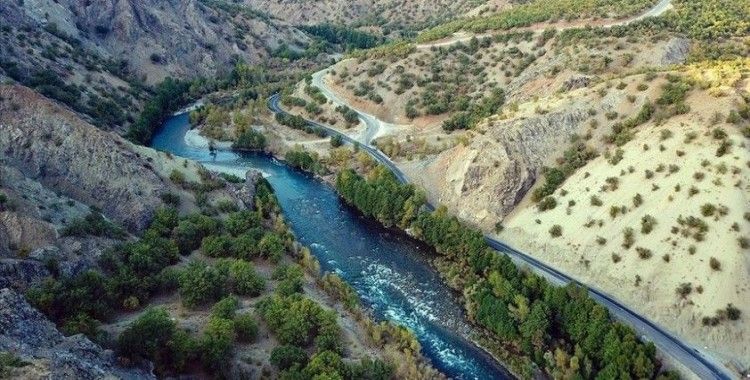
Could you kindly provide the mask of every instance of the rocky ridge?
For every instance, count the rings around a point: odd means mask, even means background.
[[[66,379],[70,378],[85,379],[155,379],[150,368],[125,368],[118,366],[117,361],[112,351],[103,349],[81,334],[65,337],[39,312],[28,304],[23,296],[9,289],[0,289],[0,350],[8,352],[29,364],[12,370],[11,377],[37,379]]]

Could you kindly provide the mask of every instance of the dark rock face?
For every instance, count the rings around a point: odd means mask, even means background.
[[[670,40],[665,48],[664,53],[662,57],[661,63],[665,65],[681,64],[685,62],[689,53],[690,49],[690,40],[686,38],[677,37]]]
[[[254,199],[256,192],[256,185],[258,181],[262,178],[262,174],[256,170],[249,170],[245,176],[245,182],[241,188],[237,192],[237,196],[243,204],[246,209],[252,210],[254,207]]]
[[[4,100],[0,104],[0,155],[6,165],[16,168],[27,177],[37,180],[45,186],[85,204],[99,207],[105,215],[133,231],[143,230],[150,221],[155,209],[162,205],[160,194],[170,190],[170,185],[156,173],[146,158],[137,153],[130,143],[111,133],[103,132],[84,122],[73,113],[51,102],[29,89],[21,86],[0,86],[0,95]]]
[[[591,78],[587,76],[574,76],[565,81],[562,86],[562,91],[569,91],[580,88],[588,87],[591,81]]]
[[[219,70],[230,68],[238,58],[249,63],[257,63],[269,56],[271,51],[283,43],[300,48],[310,40],[304,33],[286,22],[251,10],[245,11],[228,4],[237,2],[206,2],[198,0],[106,0],[88,1],[76,0],[24,1],[0,1],[0,21],[5,25],[25,26],[39,30],[52,29],[55,35],[64,35],[79,41],[80,47],[99,56],[121,61],[128,72],[145,77],[152,84],[168,76],[177,77],[212,76]],[[45,38],[55,38],[45,33]]]
[[[39,367],[44,367],[48,379],[96,379],[109,378],[132,379],[155,379],[150,369],[134,368],[124,368],[117,366],[116,359],[111,351],[103,349],[82,335],[64,337],[49,320],[27,303],[23,296],[7,288],[0,290],[0,350],[11,352],[24,360],[36,364],[32,370],[39,371]],[[30,374],[25,376],[21,373],[21,377],[37,377]]]
[[[50,275],[49,271],[42,262],[31,260],[7,259],[0,259],[0,288],[27,289],[30,285],[40,281]]]

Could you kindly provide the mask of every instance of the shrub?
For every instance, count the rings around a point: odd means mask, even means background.
[[[180,196],[176,194],[171,192],[167,192],[160,195],[160,197],[165,204],[172,207],[179,207],[181,200]]]
[[[260,294],[265,287],[265,281],[255,270],[252,264],[246,261],[233,259],[219,261],[215,266],[221,273],[225,273],[226,279],[225,286],[231,291],[239,295],[256,296]]]
[[[14,354],[10,352],[0,351],[0,377],[5,378],[10,378],[10,373],[12,368],[21,368],[32,364],[22,360]]]
[[[211,257],[229,257],[232,253],[232,240],[230,236],[226,235],[214,235],[203,238],[201,245],[201,250],[206,256]]]
[[[597,236],[596,241],[598,244],[603,246],[604,245],[607,243],[607,239],[603,237],[599,236]]]
[[[710,266],[712,270],[719,271],[721,270],[721,264],[719,260],[714,257],[711,257],[710,260]]]
[[[148,310],[123,331],[118,338],[117,346],[119,354],[132,360],[139,358],[148,359],[155,363],[157,375],[182,370],[192,359],[196,353],[196,342],[185,333],[177,329],[175,323],[164,309],[158,308],[153,308]]]
[[[652,257],[652,251],[649,249],[641,247],[636,247],[636,251],[641,259],[648,259]]]
[[[714,139],[721,140],[726,139],[728,136],[725,130],[721,128],[716,128],[712,130],[712,136]]]
[[[646,215],[642,217],[641,222],[641,233],[644,234],[649,234],[657,223],[656,219],[652,216],[650,215]]]
[[[291,296],[285,297],[274,295],[264,299],[258,303],[258,311],[270,329],[281,343],[305,347],[321,334],[329,334],[333,332],[338,336],[338,327],[335,323],[335,315],[330,311],[326,311],[318,304],[311,300],[300,295],[296,294]],[[332,320],[334,325],[330,326]]]
[[[559,225],[554,225],[550,228],[549,232],[552,237],[560,237],[562,234],[562,227]]]
[[[210,368],[215,369],[219,368],[231,358],[231,354],[233,343],[236,338],[233,321],[221,318],[210,318],[200,341],[200,347],[203,363]]]
[[[715,205],[708,203],[707,203],[701,206],[701,214],[705,217],[709,217],[714,215],[717,209]]]
[[[739,320],[741,315],[741,311],[733,305],[734,304],[729,303],[726,308],[726,315],[728,319],[734,321]]]
[[[299,368],[306,366],[308,359],[307,353],[302,349],[298,347],[290,345],[284,345],[273,348],[270,357],[271,364],[282,370],[284,370],[296,366]]]
[[[334,135],[330,137],[330,144],[333,148],[340,147],[342,144],[343,146],[343,138],[339,135]]]
[[[79,218],[74,220],[60,232],[64,236],[78,236],[80,237],[89,235],[120,239],[124,238],[126,235],[125,231],[111,222],[105,219],[103,215],[96,209],[92,209],[88,215],[84,218]]]
[[[688,282],[680,284],[677,288],[676,292],[681,298],[685,298],[692,293],[693,287],[692,289],[692,284]]]
[[[660,133],[660,140],[663,141],[668,139],[672,137],[673,136],[673,132],[671,130],[667,129],[662,129]]]
[[[185,185],[187,182],[186,176],[183,172],[176,169],[173,169],[171,173],[170,174],[170,180],[174,183],[181,186]]]
[[[543,200],[539,202],[537,206],[539,211],[541,212],[553,209],[556,207],[557,203],[555,198],[551,196],[547,196]]]
[[[633,200],[633,204],[636,208],[643,204],[643,198],[641,194],[639,193],[638,193],[634,196]]]
[[[239,300],[235,297],[229,296],[224,298],[219,301],[212,307],[211,312],[211,316],[215,318],[233,319],[235,312],[239,306]]]
[[[613,217],[613,219],[621,212],[621,208],[613,205],[613,206],[610,207],[610,209],[609,213],[612,219]]]
[[[227,275],[221,272],[214,267],[198,261],[192,261],[178,275],[179,291],[183,304],[188,307],[195,307],[213,300],[217,299],[226,293],[225,286]]]
[[[267,143],[266,138],[262,133],[250,128],[244,132],[239,135],[236,140],[232,145],[232,149],[247,150],[261,150],[265,148]]]
[[[591,205],[599,207],[603,205],[603,203],[600,198],[594,195],[592,195],[590,199]]]
[[[258,333],[258,326],[255,320],[251,314],[238,314],[234,319],[234,324],[238,342],[249,343],[253,342],[256,338]]]
[[[623,230],[623,234],[624,238],[622,245],[625,249],[629,249],[634,243],[635,242],[634,231],[632,228],[628,227]]]
[[[611,256],[614,263],[617,263],[621,261],[621,256],[617,254],[613,253]]]

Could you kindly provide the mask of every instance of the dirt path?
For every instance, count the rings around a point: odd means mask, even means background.
[[[647,18],[659,16],[668,10],[672,8],[671,0],[660,0],[656,5],[640,15],[629,18],[618,20],[606,19],[608,20],[578,20],[570,22],[556,22],[554,23],[544,22],[521,28],[514,28],[515,31],[535,31],[553,28],[559,31],[587,27],[587,26],[608,28],[616,26],[625,25]],[[473,38],[478,38],[491,37],[498,33],[503,33],[497,31],[479,34],[475,34],[461,31],[456,33],[451,37],[433,42],[415,45],[419,49],[429,49],[435,47],[443,47],[452,45],[457,43],[470,41]]]

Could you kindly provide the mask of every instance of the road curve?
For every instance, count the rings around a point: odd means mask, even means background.
[[[733,375],[725,368],[697,349],[685,343],[655,323],[631,310],[606,293],[579,281],[489,235],[485,235],[485,240],[490,247],[499,252],[506,254],[517,264],[524,265],[553,282],[561,285],[572,283],[587,288],[589,295],[597,302],[606,307],[615,318],[630,326],[645,340],[653,342],[661,352],[674,358],[692,371],[701,379],[732,379]],[[375,147],[368,144],[364,144],[328,126],[310,120],[306,120],[310,125],[321,129],[329,136],[340,136],[344,143],[356,146],[366,151],[377,161],[388,168],[401,183],[409,183],[408,179],[400,169],[385,155]],[[279,105],[281,95],[277,93],[268,98],[267,105],[270,111],[274,113],[287,114]],[[365,116],[372,116],[358,112],[362,119],[366,121]],[[430,210],[435,208],[431,205],[427,205]]]
[[[361,121],[365,122],[366,129],[361,139],[358,140],[359,143],[365,145],[370,146],[372,142],[379,130],[382,122],[375,117],[352,107],[345,101],[341,99],[338,95],[327,87],[322,78],[328,73],[329,69],[327,68],[317,72],[312,75],[312,86],[316,87],[336,106],[345,106],[351,108],[357,112]]]

